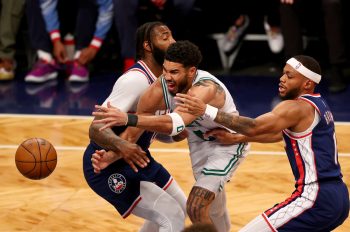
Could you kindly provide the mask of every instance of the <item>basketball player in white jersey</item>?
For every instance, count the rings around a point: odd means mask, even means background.
[[[244,143],[232,145],[223,145],[211,138],[204,137],[206,131],[222,126],[205,117],[197,117],[191,114],[178,112],[174,99],[175,94],[190,92],[204,101],[213,105],[228,113],[239,115],[233,100],[225,85],[211,74],[205,71],[199,70],[198,66],[202,58],[201,53],[197,46],[188,41],[179,41],[169,46],[165,56],[163,67],[163,76],[156,81],[145,93],[140,99],[137,111],[137,115],[124,113],[108,104],[108,107],[96,106],[97,111],[92,114],[103,118],[95,123],[106,123],[101,129],[117,125],[125,125],[166,134],[175,135],[186,129],[189,133],[188,142],[193,172],[196,181],[187,200],[187,212],[192,222],[197,223],[201,222],[214,224],[217,230],[221,232],[230,232],[230,221],[226,204],[225,183],[229,181],[233,173],[244,159],[248,150],[248,144]],[[160,116],[145,116],[154,114],[155,110],[169,108],[173,113]],[[140,134],[143,130],[134,128],[130,130],[134,138],[136,133]]]

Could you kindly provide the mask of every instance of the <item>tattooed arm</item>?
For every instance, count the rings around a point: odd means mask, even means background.
[[[248,117],[240,116],[218,111],[214,120],[216,122],[239,133],[243,134],[250,137],[265,134],[276,134],[287,128],[292,128],[296,131],[303,131],[313,122],[314,108],[301,100],[287,100],[278,104],[273,110],[254,119]],[[184,112],[190,113],[197,116],[202,116],[206,110],[206,104],[198,98],[185,94],[177,94],[177,99],[182,102],[177,105],[179,105],[178,110]]]

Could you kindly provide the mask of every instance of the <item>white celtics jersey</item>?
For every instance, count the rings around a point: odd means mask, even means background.
[[[211,129],[218,128],[225,128],[225,127],[209,119],[206,119],[202,117],[199,117],[189,125],[186,126],[186,128],[189,132],[188,144],[190,149],[192,166],[194,171],[196,172],[204,170],[208,160],[215,160],[219,156],[221,157],[226,155],[230,157],[234,155],[238,157],[243,155],[247,152],[244,152],[247,144],[226,145],[222,145],[216,142],[214,138],[204,138],[204,133]],[[223,83],[211,74],[207,72],[202,70],[198,70],[197,75],[192,85],[193,85],[200,81],[207,80],[211,80],[221,86],[225,92],[225,101],[224,106],[220,110],[220,111],[239,115],[231,95]],[[166,82],[163,77],[161,80],[162,84],[164,97],[166,105],[173,111],[176,107],[175,103],[174,96],[170,94],[167,88]],[[229,131],[233,132],[232,130]]]

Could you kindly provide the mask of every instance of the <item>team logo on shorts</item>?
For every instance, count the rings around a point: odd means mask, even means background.
[[[114,192],[118,194],[122,193],[123,191],[126,187],[126,180],[124,176],[120,174],[116,173],[114,174],[112,174],[108,179],[108,184],[110,189]]]

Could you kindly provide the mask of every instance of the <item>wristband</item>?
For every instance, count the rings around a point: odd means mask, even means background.
[[[136,127],[138,120],[138,116],[134,114],[127,114],[127,121],[126,126]]]
[[[214,121],[216,117],[218,112],[218,108],[212,106],[208,104],[207,103],[205,112],[203,116],[205,116],[203,117],[211,120]]]
[[[169,115],[171,117],[172,121],[172,131],[170,135],[173,136],[174,136],[180,133],[185,129],[185,125],[183,120],[181,116],[178,113],[174,112],[166,115]]]
[[[52,42],[54,42],[61,39],[60,35],[60,31],[58,30],[54,30],[49,33],[50,34],[50,38]]]

